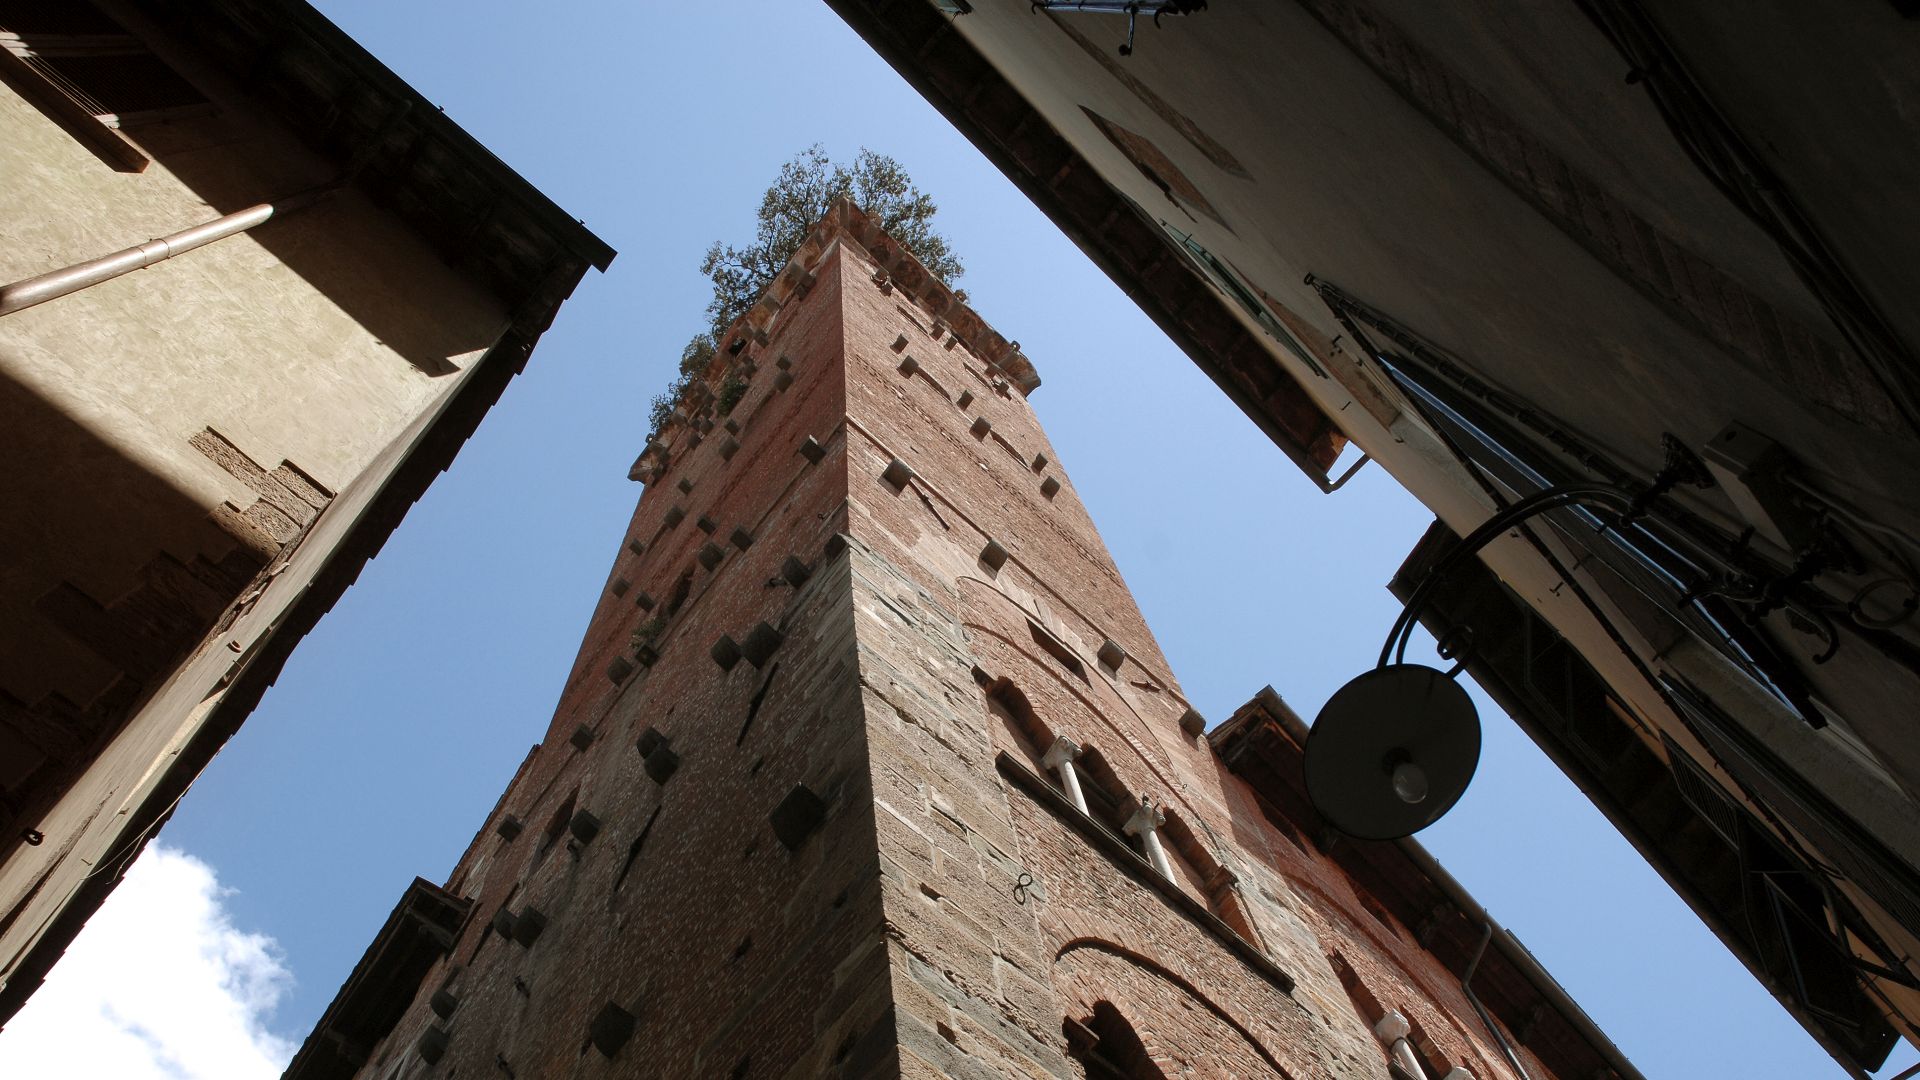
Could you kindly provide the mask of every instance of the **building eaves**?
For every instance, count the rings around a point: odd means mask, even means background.
[[[449,263],[503,299],[522,328],[542,330],[586,266],[605,271],[615,254],[609,246],[515,172],[412,87],[303,0],[138,0],[140,9],[160,27],[192,43],[205,58],[223,68],[264,107],[316,152],[338,164],[374,201],[405,221]]]
[[[369,1050],[394,1027],[416,995],[422,979],[452,945],[469,912],[472,903],[453,896],[423,879],[415,878],[283,1074],[284,1080],[345,1080],[365,1065]]]
[[[1487,930],[1493,930],[1473,979],[1474,992],[1496,1018],[1557,1076],[1590,1076],[1640,1080],[1640,1074],[1519,941],[1493,921],[1479,904],[1412,838],[1387,842],[1361,841],[1333,833],[1312,808],[1306,794],[1302,760],[1308,727],[1269,686],[1206,737],[1226,767],[1256,791],[1264,805],[1315,837],[1317,845],[1367,894],[1374,897],[1419,939],[1420,945],[1457,977],[1465,975]]]

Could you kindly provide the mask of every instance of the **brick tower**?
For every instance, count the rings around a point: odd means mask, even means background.
[[[1270,688],[1205,735],[1024,398],[1040,384],[1030,362],[850,203],[831,209],[634,467],[646,485],[544,742],[530,754],[443,889],[416,880],[289,1069],[289,1077],[1060,1077],[1506,1077],[1638,1077],[1543,971],[1417,845],[1334,840],[1303,800],[1299,764],[1304,728]]]

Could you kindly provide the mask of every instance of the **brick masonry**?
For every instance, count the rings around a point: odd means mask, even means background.
[[[1039,382],[1030,364],[847,203],[831,210],[762,304],[742,322],[633,471],[647,482],[549,729],[453,872],[445,891],[471,903],[457,939],[418,983],[382,984],[373,949],[289,1070],[289,1077],[770,1077],[1389,1076],[1386,1051],[1369,1029],[1385,1008],[1404,1013],[1435,1080],[1457,1066],[1480,1078],[1514,1077],[1448,970],[1315,844],[1282,819],[1181,718],[1191,709],[1025,398]],[[1168,878],[1121,829],[1125,809],[1143,795],[1162,811]],[[1042,759],[1059,735],[1078,742],[1092,816],[1075,807]],[[725,416],[716,391],[730,378],[748,388]],[[1533,1077],[1564,1075],[1521,1046]]]

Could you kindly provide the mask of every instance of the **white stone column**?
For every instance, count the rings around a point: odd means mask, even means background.
[[[1397,1068],[1415,1080],[1429,1080],[1410,1042],[1411,1028],[1409,1021],[1397,1010],[1387,1010],[1374,1026],[1374,1033],[1387,1048],[1390,1059]],[[1473,1074],[1464,1067],[1455,1067],[1442,1080],[1475,1080]]]
[[[1124,833],[1139,837],[1148,859],[1159,873],[1170,882],[1173,878],[1172,869],[1158,835],[1158,830],[1165,822],[1164,811],[1153,805],[1148,797],[1142,796],[1136,809],[1123,826]]]
[[[1042,764],[1058,773],[1061,786],[1075,806],[1085,815],[1089,811],[1073,763],[1082,753],[1081,747],[1065,736],[1059,736],[1043,757]]]

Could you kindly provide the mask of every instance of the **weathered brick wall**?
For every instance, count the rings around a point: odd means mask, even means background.
[[[1305,840],[1284,837],[1202,741],[1179,728],[1188,704],[1028,404],[964,346],[927,334],[927,317],[843,263],[848,350],[849,531],[873,550],[875,601],[857,604],[904,1071],[988,1076],[1077,1070],[1062,1027],[1109,1001],[1130,1021],[1167,1074],[1385,1077],[1385,1055],[1359,1011],[1372,1003],[1407,1014],[1430,1063],[1487,1077],[1511,1076],[1450,976],[1389,916],[1371,914],[1343,873]],[[1081,832],[1007,782],[990,760],[1002,750],[1040,775],[1040,754],[1062,733],[1099,752],[1126,794],[1152,796],[1185,832],[1169,854],[1180,890],[1224,921],[1212,927],[1143,883],[1144,859],[1095,850]],[[1290,992],[1219,936],[1230,925],[1297,986]],[[1025,723],[994,707],[982,682],[1016,688],[1031,708]],[[1078,661],[1079,675],[1035,643],[1030,622],[1066,645]],[[898,490],[881,476],[895,456],[913,468],[915,480]],[[1336,956],[1371,997],[1358,1006],[1336,972]],[[997,570],[979,556],[990,540],[1012,554]],[[1116,668],[1096,655],[1109,639],[1125,651]]]
[[[548,733],[454,872],[449,888],[477,902],[459,941],[361,1075],[383,1077],[396,1065],[428,1072],[413,1047],[430,1027],[445,1031],[447,1047],[429,1074],[498,1075],[502,1060],[515,1076],[813,1076],[874,1052],[860,1041],[887,1008],[872,807],[859,714],[848,561],[825,556],[846,488],[838,451],[840,329],[831,285],[793,308],[773,345],[723,358],[732,371],[753,362],[747,395],[691,447],[684,428],[675,466],[641,500]],[[825,801],[825,820],[790,851],[768,818],[798,784]],[[763,621],[783,634],[772,655],[719,666],[711,649],[723,634],[744,645]],[[634,1017],[631,1039],[610,1056],[588,1044],[590,1024],[612,1002]],[[548,920],[532,946],[505,939],[490,922],[503,909],[519,917],[531,906]],[[651,667],[634,661],[633,631],[658,618]],[[583,844],[556,814],[590,811],[601,831]],[[449,1018],[436,1017],[428,999],[443,986],[459,999]],[[818,465],[798,452],[809,435],[831,448]],[[782,573],[788,558],[801,559],[810,573],[797,588]],[[637,745],[648,731],[665,738],[665,750],[643,757]],[[512,841],[495,832],[508,815],[524,824]],[[689,584],[674,614],[665,615],[683,575]],[[795,376],[783,391],[773,384],[783,369]],[[710,568],[699,559],[703,548],[721,555]],[[662,781],[664,753],[678,760]]]
[[[1082,1076],[1085,1046],[1116,1011],[1165,1075],[1387,1077],[1386,1056],[1368,1028],[1385,1007],[1405,1012],[1436,1076],[1457,1064],[1484,1078],[1509,1076],[1449,974],[1308,839],[1275,826],[1204,741],[1180,726],[1189,706],[1021,392],[1016,348],[999,341],[997,366],[949,328],[979,322],[856,241],[865,222],[839,207],[800,260],[809,281],[729,336],[707,382],[745,381],[741,403],[722,417],[698,389],[641,461],[649,481],[549,730],[454,873],[448,888],[476,900],[468,926],[360,1075],[664,1076]],[[1127,840],[1073,808],[1040,759],[1061,734],[1088,748],[1089,782],[1161,806],[1172,877],[1164,880]],[[631,1039],[606,1051],[592,1040],[595,1018],[631,1016]],[[567,824],[581,810],[595,816],[599,834],[583,840]],[[794,811],[796,785],[820,800],[818,820]],[[429,1070],[415,1048],[423,1036],[446,1043]],[[513,839],[496,830],[509,815],[524,827]],[[529,908],[546,920],[529,945]]]

